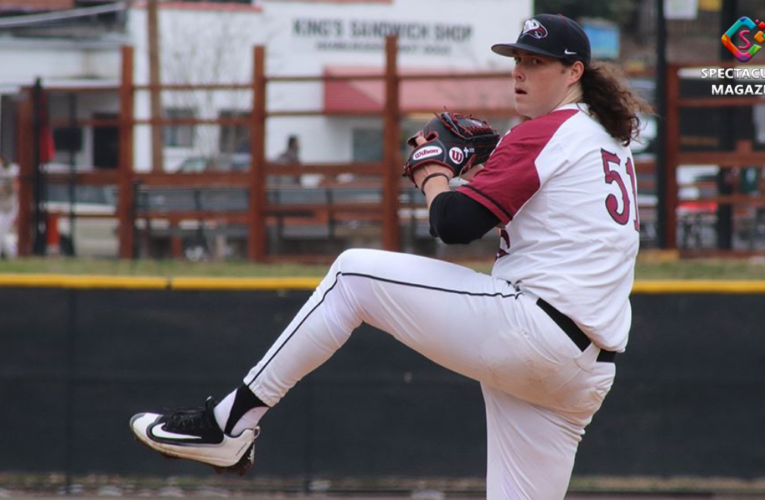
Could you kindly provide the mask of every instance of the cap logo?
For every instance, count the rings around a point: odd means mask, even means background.
[[[534,19],[530,19],[525,22],[521,37],[526,36],[530,36],[536,39],[541,39],[547,37],[548,33],[547,29],[540,23]]]

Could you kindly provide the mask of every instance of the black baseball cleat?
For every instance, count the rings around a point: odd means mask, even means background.
[[[167,414],[141,413],[131,417],[130,427],[138,440],[152,449],[168,457],[188,459],[211,465],[218,472],[233,472],[243,475],[254,463],[254,442],[260,431],[259,427],[245,430],[237,436],[231,436],[222,432],[215,419],[213,411],[215,404],[213,398],[208,398],[204,407],[183,408]]]

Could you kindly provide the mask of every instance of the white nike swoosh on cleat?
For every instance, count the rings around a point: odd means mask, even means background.
[[[199,436],[187,435],[174,433],[172,432],[166,431],[160,426],[155,426],[150,429],[151,435],[159,438],[179,440],[198,440],[202,438]]]

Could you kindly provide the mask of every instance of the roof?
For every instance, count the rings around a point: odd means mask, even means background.
[[[445,108],[456,111],[463,109],[510,109],[514,108],[513,85],[510,78],[482,78],[458,79],[459,75],[470,74],[464,71],[459,73],[452,70],[433,68],[425,69],[399,68],[399,72],[402,76],[411,75],[434,75],[434,79],[408,81],[402,80],[400,87],[400,96],[401,110],[406,113],[439,111]],[[324,87],[324,111],[331,113],[368,112],[382,111],[384,103],[384,80],[353,80],[327,81]],[[351,75],[383,75],[383,68],[373,67],[326,66],[323,74],[332,76]],[[444,78],[445,74],[454,75],[454,78]]]
[[[74,8],[75,0],[0,0],[0,11],[5,11],[9,10],[14,11],[22,11],[26,12],[37,11],[50,11],[70,9]]]
[[[204,1],[197,1],[170,0],[158,2],[158,8],[162,9],[195,11],[242,12],[262,12],[262,7],[259,2],[246,3],[228,2]],[[147,0],[134,0],[132,4],[132,8],[143,9],[147,8]]]
[[[127,8],[127,0],[104,0],[98,3],[82,0],[78,4],[71,0],[32,1],[20,7],[21,2],[13,0],[0,0],[0,30],[8,30],[15,36],[24,37],[37,36],[67,38],[84,38],[93,39],[105,33],[121,32],[127,18],[123,15]]]

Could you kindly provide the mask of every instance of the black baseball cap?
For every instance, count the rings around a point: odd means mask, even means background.
[[[562,15],[544,14],[538,14],[525,22],[522,32],[515,43],[496,44],[491,47],[492,51],[503,56],[513,57],[515,49],[541,55],[572,61],[580,60],[586,64],[590,61],[591,55],[589,39],[582,27],[575,21]]]

